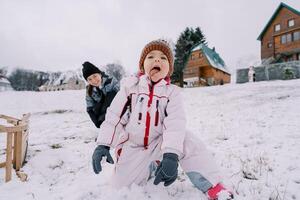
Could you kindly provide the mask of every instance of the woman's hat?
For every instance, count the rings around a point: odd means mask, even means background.
[[[103,72],[98,69],[100,68],[98,68],[94,65],[91,63],[87,61],[88,62],[85,62],[81,65],[83,66],[82,71],[83,76],[85,79],[86,81],[88,77],[93,74],[97,73],[102,74]]]

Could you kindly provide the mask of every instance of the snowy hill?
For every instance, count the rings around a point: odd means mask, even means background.
[[[233,188],[234,192],[239,194],[235,199],[242,200],[287,200],[300,198],[300,124],[300,80],[261,82],[234,85],[230,85],[201,88],[184,89],[185,105],[189,128],[206,143],[208,148],[213,151],[217,162],[224,173],[226,184]],[[94,175],[91,164],[91,156],[95,146],[94,140],[97,134],[97,130],[90,121],[85,111],[84,90],[78,91],[66,91],[46,93],[28,92],[2,92],[0,102],[0,113],[20,117],[22,113],[32,112],[31,121],[30,137],[27,163],[22,170],[30,176],[27,182],[23,183],[14,175],[12,181],[4,184],[4,169],[0,168],[0,199],[10,199],[21,200],[38,199],[48,200],[58,199],[83,200],[152,199],[206,199],[192,184],[184,174],[180,174],[180,179],[168,188],[161,186],[154,186],[151,181],[144,187],[134,186],[115,191],[108,184],[113,167],[108,164],[104,165],[104,171],[98,175]],[[4,158],[4,134],[0,134],[0,163]]]

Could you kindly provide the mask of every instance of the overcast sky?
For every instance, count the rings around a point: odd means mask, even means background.
[[[99,66],[114,62],[120,62],[129,72],[133,72],[137,69],[140,53],[145,44],[151,40],[163,37],[176,42],[180,34],[186,27],[201,28],[207,39],[209,47],[215,47],[217,51],[224,60],[229,69],[234,70],[241,59],[254,59],[260,57],[260,43],[256,39],[280,3],[280,0],[145,0],[28,0],[0,0],[0,68],[4,66],[53,71],[61,71],[80,68],[82,63],[87,60]],[[286,0],[283,2],[300,11],[300,0]]]

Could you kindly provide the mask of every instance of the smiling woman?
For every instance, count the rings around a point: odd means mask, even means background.
[[[85,62],[83,65],[82,72],[85,79],[88,83],[87,89],[86,98],[87,111],[91,119],[98,129],[102,123],[105,119],[106,110],[110,105],[114,97],[119,89],[119,83],[113,78],[109,78],[105,73],[101,71],[95,66],[89,62]]]

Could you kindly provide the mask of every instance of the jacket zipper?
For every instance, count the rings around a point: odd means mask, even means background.
[[[147,106],[148,110],[147,108],[146,121],[145,133],[144,138],[144,148],[147,149],[148,147],[148,143],[150,128],[150,113],[149,113],[153,98],[154,84],[152,87],[149,85],[148,84],[149,90],[149,98]]]
[[[158,124],[159,114],[158,108],[159,104],[159,100],[157,100],[156,103],[156,107],[155,120],[155,126],[159,125]]]
[[[140,124],[142,119],[142,114],[140,111],[138,114],[138,124]],[[140,100],[139,99],[140,106],[140,110],[141,112],[142,103],[144,98],[142,96]]]

